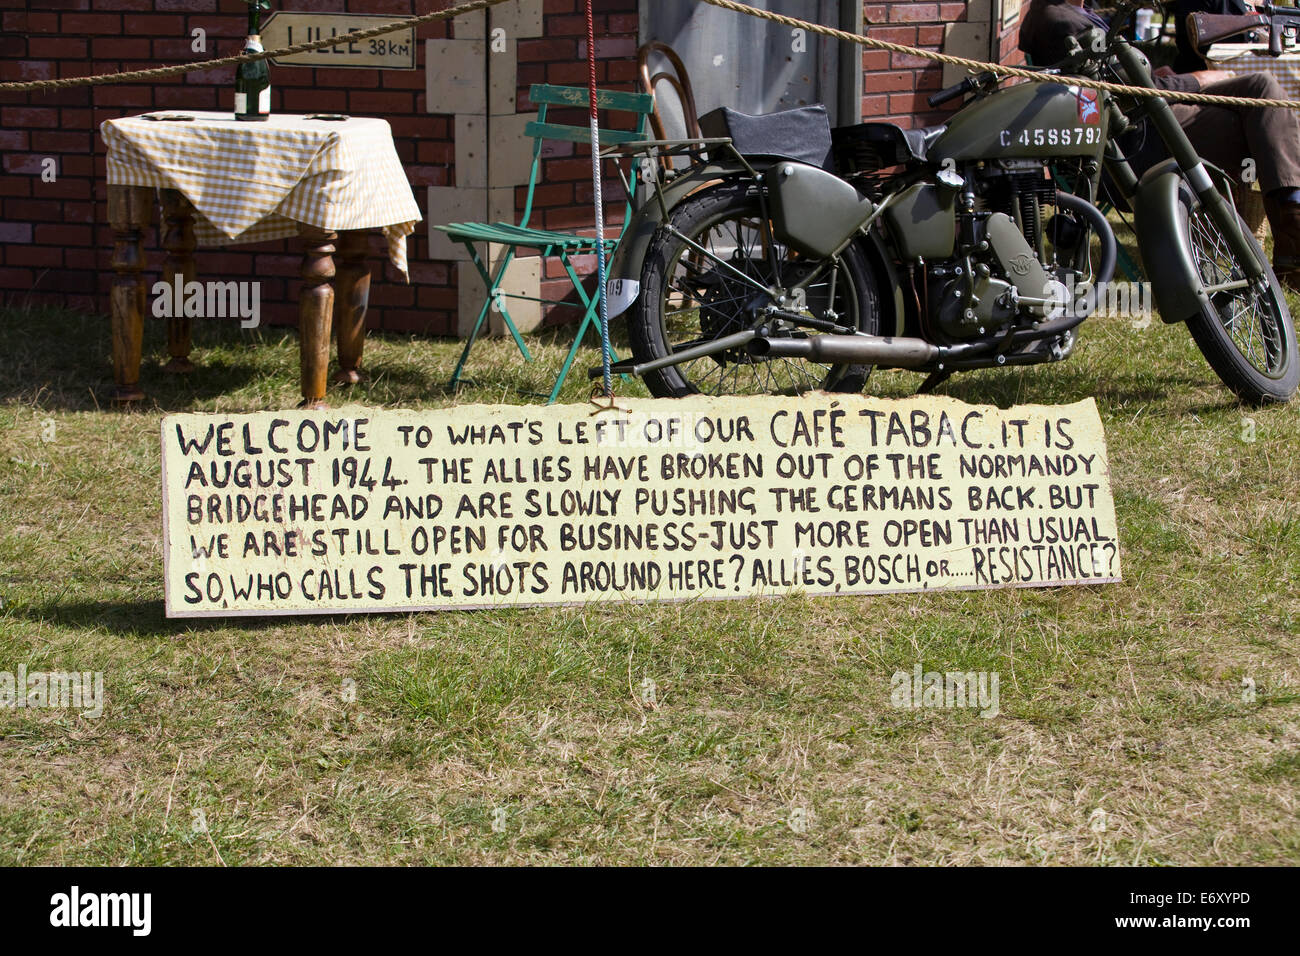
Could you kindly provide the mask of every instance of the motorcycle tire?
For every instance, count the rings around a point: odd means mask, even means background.
[[[771,303],[768,285],[788,287],[824,261],[805,257],[775,242],[762,218],[758,183],[734,180],[715,185],[689,197],[673,210],[668,221],[674,231],[661,227],[647,254],[641,277],[641,293],[629,321],[630,344],[638,363],[666,357],[677,349],[752,328],[755,306]],[[655,397],[680,397],[691,394],[797,394],[814,389],[848,392],[862,391],[870,366],[818,364],[810,360],[750,356],[739,348],[645,373],[646,384]],[[841,254],[832,293],[827,275],[810,284],[804,304],[808,314],[868,333],[876,333],[881,304],[874,274],[862,251],[853,244]],[[779,275],[773,276],[767,251],[776,249]]]
[[[1264,288],[1245,288],[1218,293],[1186,321],[1194,340],[1217,375],[1243,402],[1252,405],[1289,401],[1300,383],[1300,357],[1297,353],[1296,332],[1284,293],[1259,243],[1238,215],[1242,230],[1265,266],[1267,283]],[[1188,188],[1180,190],[1180,224],[1202,280],[1208,287],[1244,277],[1244,272],[1216,223]]]

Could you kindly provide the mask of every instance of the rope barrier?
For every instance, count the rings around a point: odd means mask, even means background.
[[[58,79],[0,83],[0,92],[36,91],[132,82],[313,51],[346,42],[355,42],[397,31],[486,9],[511,0],[472,0],[441,11],[393,22],[353,33],[317,40],[256,54],[243,54],[205,61],[120,73]],[[729,0],[698,0],[713,6],[869,48],[913,56],[967,69],[972,72],[987,72],[1039,82],[1060,82],[1063,78],[1016,67],[966,58],[882,40],[798,19]],[[1158,90],[1078,77],[1068,77],[1071,85],[1122,95],[1151,98],[1159,97],[1170,101],[1234,107],[1271,107],[1300,110],[1300,101],[1277,99],[1236,97],[1211,94]]]
[[[1062,82],[1065,78],[1057,76],[1045,76],[1040,72],[999,64],[974,60],[877,39],[797,19],[730,0],[698,0],[710,5],[840,40],[875,49],[919,57],[977,72],[988,72],[1040,82]],[[1115,94],[1153,98],[1158,97],[1169,101],[1228,106],[1273,107],[1300,110],[1300,101],[1276,99],[1235,97],[1211,94],[1158,90],[1072,76],[1067,79],[1070,85],[1099,90]]]
[[[0,83],[0,92],[58,89],[132,82],[266,59],[283,57],[325,48],[338,44],[356,42],[429,23],[483,10],[511,0],[472,0],[440,11],[379,25],[368,29],[293,45],[285,48],[254,54],[242,54],[204,61],[173,65],[129,72],[46,80]]]

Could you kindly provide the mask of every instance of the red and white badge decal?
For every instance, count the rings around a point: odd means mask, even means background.
[[[1096,125],[1100,123],[1100,114],[1098,100],[1098,91],[1090,89],[1081,88],[1077,89],[1077,104],[1079,121],[1086,125]]]

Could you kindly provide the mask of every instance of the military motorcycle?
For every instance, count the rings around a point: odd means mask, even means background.
[[[1213,370],[1241,400],[1253,404],[1291,399],[1300,378],[1294,323],[1267,256],[1234,207],[1228,174],[1200,160],[1164,99],[1115,95],[1069,84],[1069,76],[1084,76],[1151,88],[1151,63],[1119,33],[1136,3],[1117,15],[1111,30],[1082,33],[1067,61],[1037,71],[1053,79],[1004,85],[992,72],[973,76],[928,98],[932,108],[965,95],[970,100],[944,125],[919,130],[870,122],[833,130],[816,108],[753,117],[723,109],[701,119],[706,138],[687,144],[655,141],[639,147],[656,157],[653,193],[630,218],[612,265],[606,295],[610,316],[626,312],[633,357],[615,364],[614,371],[641,376],[655,396],[861,391],[872,368],[907,368],[927,375],[918,390],[927,392],[957,371],[1062,361],[1074,348],[1078,326],[1101,305],[1114,304],[1117,238],[1099,203],[1129,208],[1155,307],[1165,323],[1185,323]],[[1116,141],[1143,118],[1171,155],[1138,178]]]

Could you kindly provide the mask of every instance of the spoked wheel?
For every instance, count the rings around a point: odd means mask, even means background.
[[[811,275],[802,295],[794,294],[781,308],[825,322],[874,334],[879,313],[877,288],[870,268],[856,246],[847,248],[837,264],[802,256],[774,240],[762,216],[758,188],[753,182],[732,182],[712,187],[678,205],[648,252],[642,275],[642,292],[630,322],[630,340],[637,360],[645,362],[754,328],[762,308],[774,304],[770,289],[791,290]],[[717,395],[797,394],[813,389],[860,391],[870,370],[867,366],[826,365],[803,359],[755,357],[738,346],[646,374],[645,379],[652,393],[660,397],[677,397],[698,392]],[[790,334],[799,336],[823,333],[803,328]]]
[[[1180,193],[1182,222],[1196,269],[1209,296],[1209,303],[1187,320],[1190,332],[1209,363],[1226,385],[1245,402],[1252,404],[1289,400],[1296,391],[1300,378],[1295,329],[1282,289],[1261,248],[1244,222],[1240,227],[1265,266],[1265,275],[1252,283],[1231,249],[1226,237],[1197,198],[1184,189]]]

